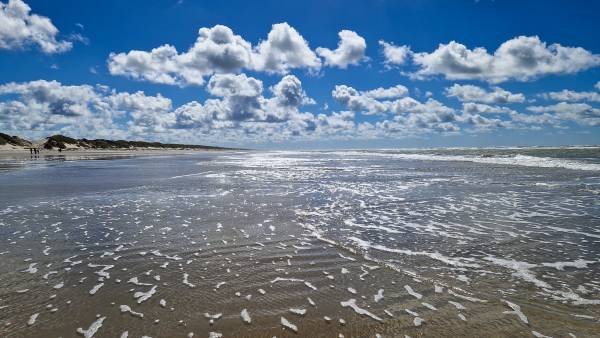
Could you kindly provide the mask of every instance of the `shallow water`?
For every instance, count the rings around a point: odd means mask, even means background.
[[[0,337],[75,337],[93,334],[93,322],[98,323],[94,337],[172,337],[245,336],[365,337],[516,336],[590,337],[600,331],[600,162],[597,148],[572,149],[432,150],[427,151],[235,152],[116,159],[21,162],[19,168],[0,173]],[[282,326],[282,316],[290,325]]]

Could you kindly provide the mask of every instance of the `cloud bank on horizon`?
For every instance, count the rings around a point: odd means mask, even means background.
[[[37,78],[24,81],[3,81],[0,85],[0,131],[38,135],[56,133],[85,137],[137,138],[196,142],[200,140],[238,144],[294,141],[395,139],[431,136],[489,134],[502,130],[529,132],[555,130],[563,133],[575,127],[584,132],[598,134],[600,123],[600,81],[589,84],[585,90],[570,89],[548,90],[534,84],[546,77],[574,76],[595,70],[600,64],[600,54],[584,48],[552,41],[544,41],[538,36],[519,35],[504,41],[492,50],[455,41],[441,42],[434,50],[420,51],[398,40],[378,39],[371,41],[350,28],[321,34],[337,35],[337,45],[316,47],[288,22],[273,23],[262,39],[251,41],[224,24],[199,28],[195,41],[189,41],[189,48],[179,49],[169,43],[158,44],[150,48],[112,51],[105,56],[107,74],[119,81],[128,81],[131,88],[136,86],[203,91],[204,98],[175,104],[173,99],[159,92],[147,95],[145,90],[121,90],[101,84],[63,81]],[[62,34],[50,18],[33,12],[30,6],[22,0],[0,1],[0,53],[40,54],[50,58],[86,47],[88,39],[79,33]],[[327,88],[317,85],[306,87],[301,79],[311,83],[323,81],[332,73],[336,75],[366,70],[396,74],[399,83],[387,85],[339,83]],[[433,81],[439,86],[437,92],[419,90]],[[531,85],[535,90],[508,90],[504,84],[518,88]],[[327,93],[330,99],[319,101],[310,95],[318,90],[321,98]],[[377,52],[367,54],[369,47]]]

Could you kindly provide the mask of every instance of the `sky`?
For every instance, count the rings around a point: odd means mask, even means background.
[[[413,1],[194,1],[190,0],[126,1],[0,0],[0,132],[36,139],[59,133],[74,137],[140,140],[276,149],[446,147],[591,145],[600,143],[600,2],[586,1]]]

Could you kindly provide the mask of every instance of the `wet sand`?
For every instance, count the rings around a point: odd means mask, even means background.
[[[336,169],[326,157],[326,168],[316,168],[314,155],[307,155],[307,161],[290,155],[198,153],[171,157],[146,156],[116,160],[58,162],[54,165],[2,173],[0,199],[0,337],[211,337],[282,337],[521,337],[525,336],[590,337],[597,335],[600,312],[597,304],[575,305],[570,301],[552,299],[555,287],[540,288],[509,270],[485,262],[478,253],[499,246],[486,235],[488,246],[461,244],[462,251],[450,254],[445,243],[454,237],[474,236],[485,228],[473,227],[467,232],[458,227],[443,236],[428,237],[422,229],[409,222],[400,226],[410,216],[397,210],[402,203],[381,204],[391,191],[374,184],[376,200],[369,200],[365,182],[356,182],[361,176],[348,164]],[[433,242],[440,254],[383,254],[366,247],[348,245],[359,240],[390,245],[389,238],[400,232],[418,247],[422,251]],[[568,266],[564,271],[550,268],[541,273],[524,270],[544,282],[565,281],[573,285],[586,285],[588,299],[597,295],[595,275],[585,276]],[[515,253],[526,252],[540,243],[529,232],[514,230],[502,244]],[[594,233],[579,231],[555,242],[586,244],[580,234],[592,235],[587,251],[594,251]],[[351,198],[331,197],[349,187],[364,190]],[[477,215],[464,200],[460,217]],[[438,224],[436,220],[420,216],[420,226]],[[352,170],[348,187],[342,179],[344,170]],[[444,218],[449,225],[455,221],[446,209]],[[545,261],[558,260],[550,254],[544,254]],[[582,214],[586,209],[582,205],[572,204]],[[324,188],[331,185],[335,191],[323,194]],[[336,178],[336,184],[328,182],[325,175]],[[404,189],[404,199],[414,198]],[[426,209],[433,215],[436,209],[428,205]],[[590,264],[590,271],[595,274],[597,265]],[[398,227],[387,226],[386,217]],[[418,204],[409,209],[420,213]],[[417,175],[420,186],[425,179]]]
[[[39,154],[31,154],[29,150],[16,147],[5,147],[0,149],[0,171],[25,167],[32,164],[33,161],[43,162],[46,161],[69,161],[103,159],[108,160],[113,159],[128,158],[140,156],[160,156],[183,155],[188,155],[201,152],[220,152],[229,150],[186,149],[152,149],[148,148],[138,149],[124,149],[120,150],[110,149],[105,150],[101,149],[71,149],[62,151],[41,149]]]

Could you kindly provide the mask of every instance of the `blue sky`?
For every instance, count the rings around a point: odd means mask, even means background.
[[[103,137],[277,148],[331,148],[526,145],[600,144],[600,40],[597,33],[600,20],[600,3],[583,1],[522,2],[518,1],[267,1],[263,2],[137,1],[109,1],[97,2],[0,0],[0,79],[0,131],[36,138],[58,133],[90,138]]]

